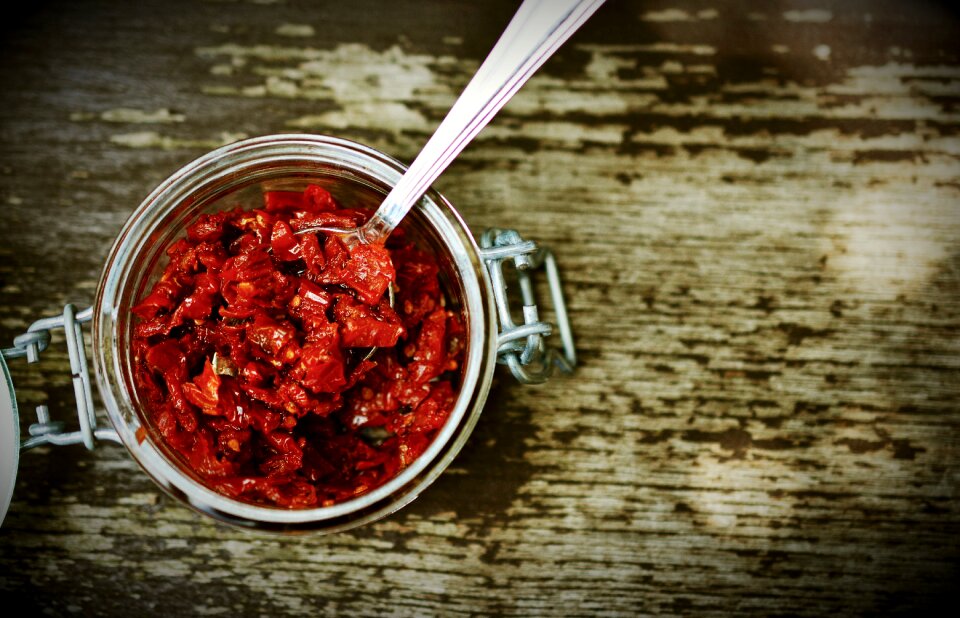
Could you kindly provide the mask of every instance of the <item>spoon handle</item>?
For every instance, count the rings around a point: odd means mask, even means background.
[[[448,165],[484,127],[540,66],[602,5],[605,0],[525,0],[478,71],[462,93],[436,131],[372,217],[359,231],[364,242],[373,243],[384,240]]]

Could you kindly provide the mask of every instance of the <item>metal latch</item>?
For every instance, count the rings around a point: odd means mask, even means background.
[[[20,448],[24,450],[43,445],[67,445],[81,443],[89,450],[95,449],[95,440],[121,441],[113,428],[99,427],[95,416],[89,372],[87,364],[82,324],[92,319],[92,307],[77,312],[73,305],[68,304],[61,315],[41,319],[33,323],[27,331],[14,339],[14,347],[0,350],[5,359],[26,358],[28,363],[39,362],[40,355],[49,345],[51,338],[51,330],[59,328],[64,329],[70,364],[80,429],[76,431],[66,431],[64,422],[51,420],[49,406],[41,405],[36,407],[37,421],[28,427],[29,437],[21,441]]]
[[[557,266],[553,253],[531,241],[524,241],[516,230],[489,229],[480,237],[481,255],[490,276],[498,314],[499,330],[497,344],[498,363],[507,365],[512,373],[520,382],[528,384],[541,383],[548,379],[556,368],[569,374],[577,364],[575,347]],[[561,343],[560,347],[546,345],[546,339],[553,332],[553,325],[540,319],[531,274],[542,268],[545,273]],[[503,264],[508,261],[512,263],[522,302],[523,324],[514,323],[509,304],[507,280]]]

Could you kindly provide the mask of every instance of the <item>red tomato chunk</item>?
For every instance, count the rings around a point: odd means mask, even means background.
[[[267,191],[262,209],[225,211],[202,215],[187,229],[186,237],[168,247],[169,262],[162,275],[132,312],[138,317],[133,340],[136,386],[150,424],[189,469],[215,491],[245,502],[291,508],[331,505],[369,491],[389,481],[424,452],[448,417],[454,404],[466,336],[460,315],[446,309],[434,258],[405,240],[400,230],[386,244],[349,248],[333,235],[295,232],[309,225],[356,226],[366,218],[366,212],[339,208],[327,190],[311,184],[304,192]],[[392,307],[387,292],[391,284],[397,293]]]

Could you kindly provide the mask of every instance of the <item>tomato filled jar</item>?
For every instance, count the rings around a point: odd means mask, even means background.
[[[478,244],[453,206],[435,191],[428,191],[384,246],[347,247],[334,234],[301,233],[312,224],[356,225],[374,211],[405,169],[393,158],[351,141],[315,135],[276,135],[242,141],[213,151],[180,169],[152,192],[129,218],[109,253],[92,308],[37,322],[4,356],[36,358],[49,339],[49,328],[66,328],[81,428],[70,434],[42,412],[19,447],[82,442],[90,449],[100,440],[118,440],[161,488],[193,509],[231,524],[267,530],[343,530],[378,519],[408,504],[449,465],[468,439],[487,397],[496,363],[504,364],[522,382],[541,382],[556,368],[570,370],[576,359],[553,256],[510,230],[488,230]],[[545,345],[555,327],[540,319],[530,272],[544,267],[561,346]],[[112,429],[96,425],[80,323],[91,321],[93,373]],[[13,417],[15,438],[20,430],[14,395],[3,411]],[[507,279],[520,283],[510,294]]]

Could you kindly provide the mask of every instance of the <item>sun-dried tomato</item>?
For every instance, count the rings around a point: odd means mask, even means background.
[[[292,261],[300,258],[302,249],[289,224],[284,221],[277,221],[274,225],[271,237],[271,247],[275,258],[281,261]]]
[[[368,215],[364,211],[341,209],[326,189],[312,184],[303,191],[266,191],[262,208],[245,211],[239,208],[200,215],[167,250],[170,263],[132,311],[137,318],[131,347],[135,364],[134,382],[148,423],[191,471],[219,493],[247,502],[295,509],[329,505],[360,495],[384,484],[423,453],[446,422],[454,404],[466,338],[461,314],[446,309],[435,257],[406,241],[402,229],[392,235],[388,245],[361,245],[350,249],[335,235],[299,231],[310,226],[354,227]],[[386,290],[393,285],[396,302],[392,307]]]

